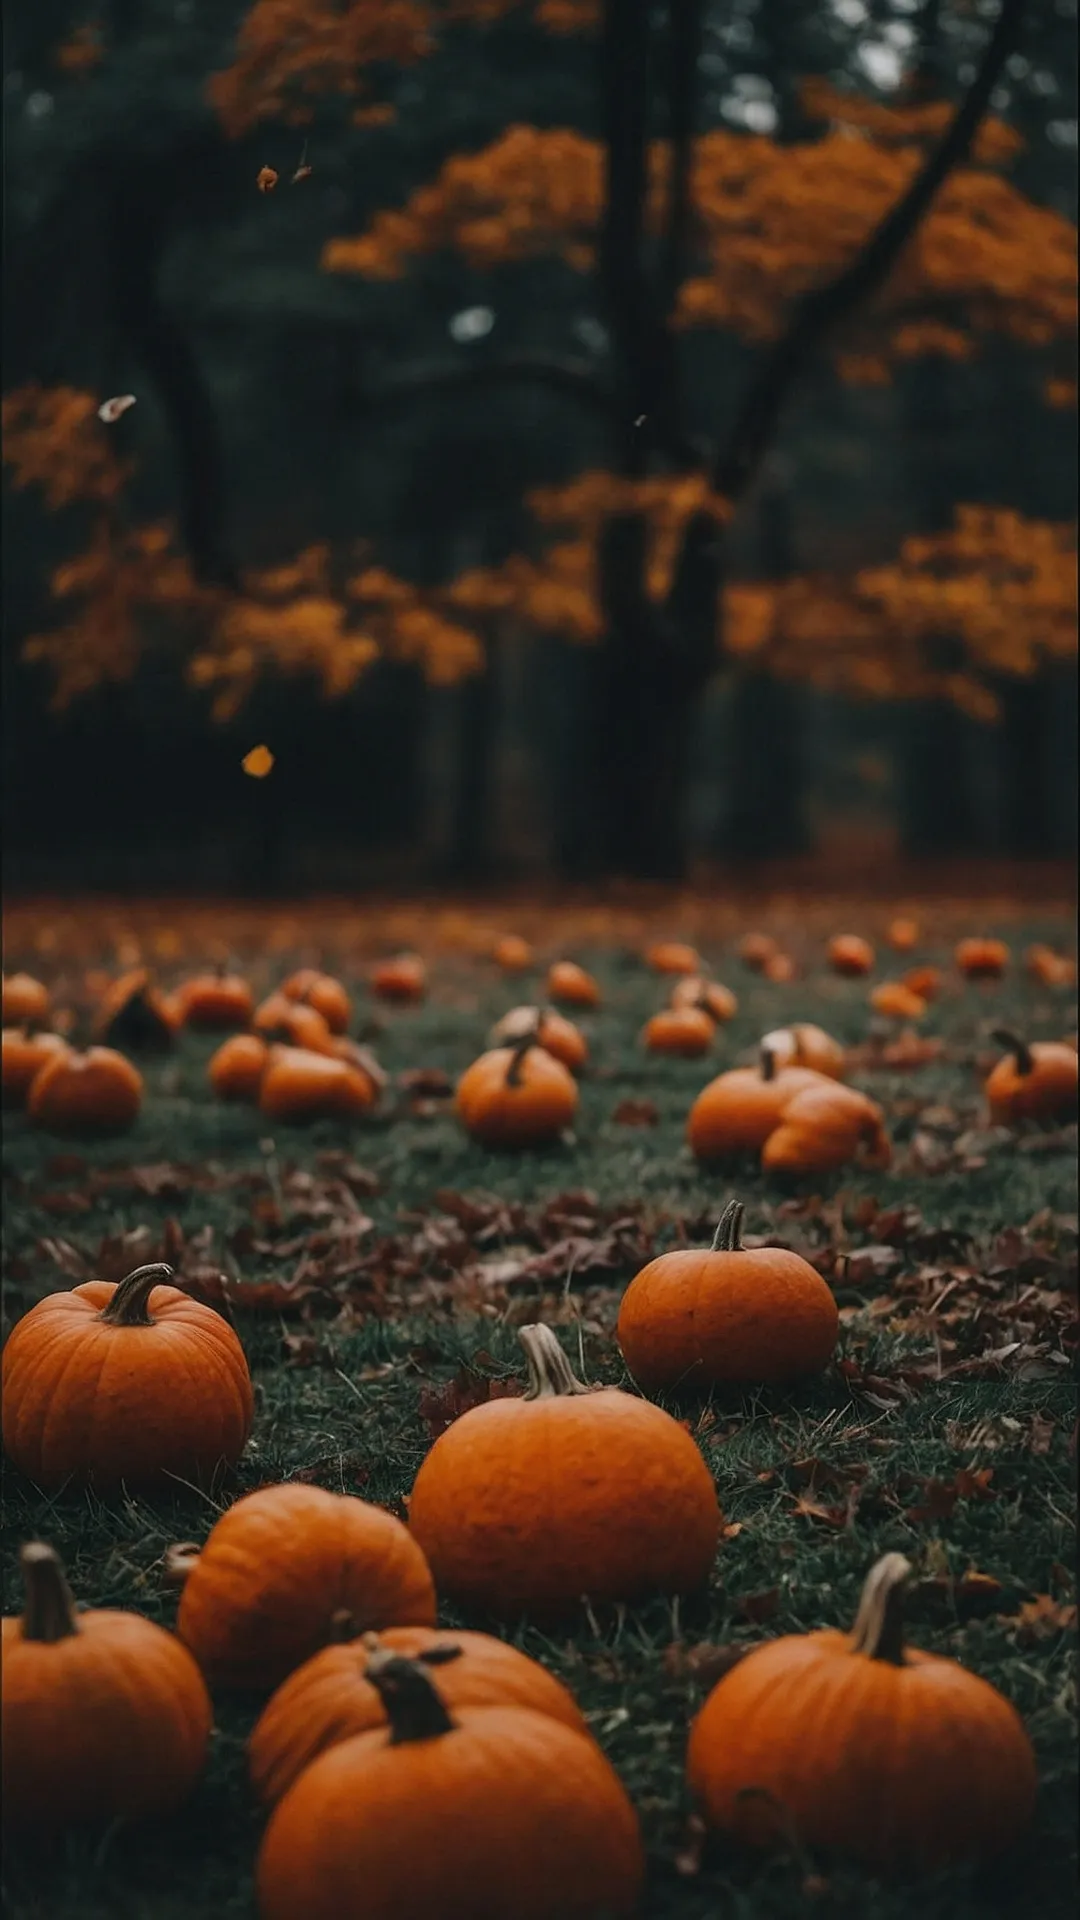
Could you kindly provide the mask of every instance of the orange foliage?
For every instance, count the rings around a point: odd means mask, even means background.
[[[98,402],[90,395],[65,386],[46,388],[32,382],[5,396],[2,407],[3,462],[13,468],[13,484],[20,489],[34,484],[42,489],[47,506],[54,511],[77,501],[112,502],[118,497],[132,469],[117,459],[113,443],[97,417]]]
[[[798,89],[805,115],[834,128],[867,135],[877,143],[888,146],[938,142],[947,130],[955,109],[948,101],[910,101],[900,106],[874,102],[863,95],[842,91],[822,75],[805,78]],[[982,120],[973,140],[972,158],[981,165],[1002,165],[1023,150],[1023,139],[1014,129],[993,116]]]
[[[74,75],[86,74],[100,63],[103,53],[100,27],[95,23],[85,23],[76,28],[67,40],[57,47],[53,55],[54,64],[63,72]]]

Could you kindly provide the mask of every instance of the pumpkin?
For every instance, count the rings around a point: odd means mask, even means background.
[[[864,975],[872,970],[875,960],[874,949],[865,939],[854,935],[837,935],[829,941],[827,951],[828,962],[835,972],[847,976]]]
[[[294,1125],[327,1118],[352,1119],[363,1116],[375,1105],[378,1091],[370,1076],[348,1060],[298,1047],[275,1045],[271,1049],[259,1084],[258,1103],[261,1111],[270,1119]]]
[[[588,1057],[588,1043],[579,1028],[553,1008],[522,1006],[511,1010],[496,1023],[489,1035],[490,1046],[514,1046],[528,1036],[572,1072],[580,1071]]]
[[[343,1035],[334,1039],[335,1056],[367,1078],[372,1090],[372,1104],[376,1103],[388,1085],[389,1077],[370,1048]]]
[[[587,1736],[589,1728],[569,1691],[542,1666],[503,1641],[482,1633],[402,1626],[325,1648],[290,1675],[267,1704],[249,1741],[250,1776],[258,1799],[273,1805],[318,1755],[351,1736],[385,1727],[386,1717],[380,1694],[367,1677],[368,1662],[379,1649],[430,1665],[437,1673],[440,1694],[449,1709],[510,1705],[543,1713]]]
[[[707,1826],[757,1846],[784,1845],[795,1832],[801,1845],[849,1854],[876,1871],[940,1869],[996,1853],[1013,1843],[1029,1823],[1036,1795],[1036,1765],[1030,1741],[1016,1711],[989,1683],[952,1661],[904,1645],[901,1601],[911,1566],[893,1552],[877,1562],[867,1579],[852,1633],[829,1629],[778,1638],[751,1651],[718,1682],[691,1727],[687,1767],[689,1786]]]
[[[871,991],[870,1004],[875,1011],[887,1017],[915,1020],[922,1018],[927,1013],[927,1002],[901,981],[888,981],[880,984]]]
[[[991,1120],[996,1125],[1011,1125],[1024,1118],[1044,1122],[1065,1122],[1076,1118],[1078,1102],[1078,1058],[1075,1049],[1061,1042],[1027,1042],[1005,1030],[996,1030],[993,1037],[1009,1051],[993,1069],[985,1084]]]
[[[220,1099],[256,1103],[263,1074],[269,1058],[269,1049],[264,1040],[253,1034],[238,1034],[225,1041],[211,1057],[207,1069],[210,1085]]]
[[[834,1351],[839,1329],[838,1311],[830,1288],[810,1264],[795,1252],[778,1247],[742,1248],[740,1236],[744,1207],[734,1200],[725,1208],[710,1249],[678,1249],[654,1259],[633,1278],[620,1304],[616,1337],[629,1371],[644,1391],[701,1390],[720,1384],[759,1385],[783,1384],[822,1370]]]
[[[772,937],[762,933],[752,932],[744,937],[739,946],[739,957],[750,970],[763,973],[766,964],[778,951],[778,944]]]
[[[214,971],[195,976],[179,987],[176,997],[182,1023],[196,1030],[215,1031],[247,1028],[253,1019],[255,1004],[251,989],[241,975],[228,973],[222,963]]]
[[[645,954],[645,963],[656,972],[691,976],[700,975],[702,968],[701,957],[693,946],[678,942],[667,941],[654,944],[648,948]]]
[[[426,1554],[441,1595],[455,1603],[507,1621],[526,1613],[543,1622],[572,1615],[582,1600],[636,1603],[651,1594],[691,1594],[705,1585],[715,1555],[721,1519],[711,1476],[690,1434],[660,1408],[615,1388],[588,1389],[578,1382],[553,1331],[542,1325],[520,1328],[530,1381],[524,1398],[496,1398],[465,1413],[440,1435],[420,1467],[410,1501],[410,1529]]]
[[[694,1102],[687,1120],[687,1139],[694,1156],[701,1160],[719,1159],[729,1155],[759,1151],[780,1120],[784,1106],[800,1090],[820,1084],[833,1084],[812,1070],[793,1066],[777,1068],[774,1055],[763,1047],[760,1067],[731,1069],[709,1082]]]
[[[1002,941],[986,938],[969,938],[959,942],[955,950],[955,962],[960,972],[970,979],[1000,978],[1007,968],[1010,956],[1008,947]]]
[[[99,1043],[140,1051],[161,1051],[172,1047],[181,1016],[177,1003],[161,994],[154,985],[151,974],[144,968],[133,968],[112,982],[103,995],[93,1021],[92,1038]]]
[[[50,1017],[51,997],[47,988],[34,977],[24,972],[4,976],[2,983],[2,1024],[4,1028],[23,1026],[34,1027],[42,1024]]]
[[[169,1813],[187,1798],[206,1762],[212,1720],[210,1702],[196,1663],[173,1635],[134,1612],[106,1609],[76,1612],[57,1553],[43,1542],[29,1542],[19,1554],[25,1590],[24,1614],[3,1619],[0,1701],[3,1781],[2,1813],[5,1829],[47,1838],[77,1824],[103,1824]]]
[[[846,1056],[844,1048],[820,1027],[805,1022],[769,1032],[761,1041],[762,1048],[772,1053],[778,1068],[794,1066],[811,1069],[831,1079],[843,1080],[846,1070]]]
[[[902,985],[924,1001],[934,1000],[941,991],[942,977],[940,970],[932,966],[927,965],[909,969],[902,977]]]
[[[796,964],[792,957],[786,953],[777,951],[767,957],[762,968],[763,977],[775,984],[789,983],[796,976]]]
[[[735,995],[725,986],[699,975],[679,978],[673,988],[670,1003],[673,1008],[686,1007],[696,1007],[708,1014],[714,1022],[722,1023],[734,1018],[738,1010],[738,1003]]]
[[[698,1058],[711,1047],[715,1034],[715,1024],[706,1012],[692,1006],[662,1010],[649,1019],[642,1031],[642,1041],[647,1051],[687,1058]]]
[[[568,1069],[531,1036],[512,1046],[493,1048],[480,1056],[459,1080],[455,1097],[455,1112],[468,1133],[487,1147],[528,1148],[552,1142],[573,1122],[578,1106],[578,1090]]]
[[[61,1035],[47,1031],[34,1032],[24,1026],[2,1029],[2,1099],[4,1108],[24,1106],[34,1079],[43,1066],[51,1059],[67,1052],[69,1047]]]
[[[338,1743],[307,1767],[271,1815],[258,1858],[256,1881],[260,1920],[407,1920],[621,1920],[637,1913],[645,1874],[637,1817],[613,1769],[595,1742],[549,1716],[517,1704],[456,1706],[451,1713],[429,1668],[388,1650],[373,1654],[366,1672],[383,1701],[389,1725]]]
[[[493,950],[493,960],[505,972],[514,973],[527,970],[533,963],[533,950],[527,941],[516,935],[506,935],[497,941]]]
[[[376,996],[389,1001],[406,1004],[419,1002],[425,997],[427,982],[424,961],[415,954],[406,953],[384,961],[374,968],[370,977],[370,989]]]
[[[87,1135],[106,1135],[124,1132],[137,1118],[142,1103],[143,1081],[135,1065],[116,1049],[93,1045],[84,1052],[67,1048],[48,1059],[35,1076],[27,1097],[27,1111],[33,1123],[56,1134]]]
[[[882,1110],[876,1103],[854,1089],[823,1079],[818,1085],[802,1089],[785,1105],[779,1123],[762,1146],[761,1163],[766,1170],[805,1173],[829,1171],[859,1156],[869,1166],[884,1168],[891,1163],[891,1146],[884,1129]]]
[[[1076,983],[1076,963],[1045,945],[1037,944],[1028,948],[1025,954],[1025,967],[1030,977],[1042,985],[1053,987],[1070,987]]]
[[[911,918],[897,917],[890,922],[887,932],[887,942],[895,952],[911,952],[917,944],[920,937],[920,928],[918,922]]]
[[[233,1329],[220,1314],[167,1283],[173,1270],[160,1262],[137,1268],[118,1284],[93,1280],[43,1298],[16,1323],[3,1350],[3,1444],[11,1462],[39,1486],[49,1489],[68,1483],[101,1489],[157,1485],[169,1479],[208,1483],[221,1463],[238,1461],[250,1433],[253,1411],[252,1387],[243,1350]]]
[[[288,999],[305,1004],[321,1014],[332,1035],[346,1034],[352,1012],[350,997],[341,982],[334,977],[307,967],[292,974],[282,985],[281,992]]]
[[[290,999],[281,992],[275,992],[266,998],[256,1010],[253,1022],[255,1030],[265,1041],[335,1057],[335,1039],[321,1013],[315,1008]]]
[[[423,1552],[406,1527],[383,1508],[300,1483],[264,1487],[234,1503],[214,1525],[201,1551],[185,1546],[170,1551],[170,1574],[183,1582],[176,1629],[212,1687],[268,1692],[329,1643],[350,1639],[367,1630],[399,1625],[435,1626],[436,1594]]]
[[[549,999],[580,1007],[594,1007],[600,1004],[601,995],[598,983],[585,969],[571,961],[561,961],[553,964],[549,970],[546,983],[546,991]]]

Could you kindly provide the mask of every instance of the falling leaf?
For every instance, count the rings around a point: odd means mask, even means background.
[[[273,168],[264,165],[259,171],[256,180],[256,184],[260,192],[265,194],[273,191],[278,183],[279,175]]]
[[[127,411],[136,404],[136,396],[130,393],[112,397],[103,402],[97,410],[99,419],[106,424],[113,424]]]
[[[261,779],[266,777],[271,771],[275,763],[274,756],[267,746],[260,744],[250,750],[241,763],[243,770],[252,778]]]

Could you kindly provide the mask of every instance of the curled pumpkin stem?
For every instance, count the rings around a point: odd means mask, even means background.
[[[1026,1041],[1009,1030],[1001,1029],[993,1029],[991,1037],[1014,1056],[1017,1072],[1022,1076],[1027,1076],[1033,1071],[1035,1063],[1030,1047]]]
[[[525,1057],[530,1049],[537,1045],[539,1026],[539,1019],[536,1026],[514,1043],[512,1056],[507,1065],[505,1084],[509,1087],[519,1087],[522,1083],[522,1067]]]
[[[773,1080],[777,1071],[776,1055],[772,1049],[763,1045],[760,1050],[760,1068],[763,1080],[769,1082]]]
[[[149,1297],[155,1286],[168,1283],[173,1277],[173,1270],[167,1263],[155,1262],[137,1268],[119,1282],[111,1299],[99,1314],[99,1320],[115,1325],[131,1326],[152,1324],[148,1306]]]
[[[380,1648],[368,1661],[365,1676],[379,1693],[390,1727],[390,1744],[399,1744],[439,1737],[453,1730],[455,1724],[434,1684],[419,1662]]]
[[[164,1576],[169,1584],[182,1586],[193,1570],[202,1552],[196,1542],[185,1541],[170,1545],[162,1557]]]
[[[903,1609],[904,1593],[912,1572],[911,1563],[900,1553],[889,1553],[876,1562],[865,1581],[856,1618],[849,1641],[851,1651],[863,1654],[870,1658],[899,1666],[905,1665]]]
[[[718,1224],[712,1245],[712,1252],[728,1252],[741,1251],[741,1230],[745,1209],[743,1203],[733,1199],[726,1206]]]
[[[578,1380],[553,1331],[545,1325],[535,1324],[519,1328],[519,1339],[525,1351],[529,1377],[524,1399],[531,1400],[590,1393],[591,1389]]]
[[[19,1554],[25,1593],[25,1604],[21,1627],[21,1639],[50,1644],[75,1635],[79,1630],[75,1607],[58,1554],[47,1543],[36,1541],[22,1545]]]

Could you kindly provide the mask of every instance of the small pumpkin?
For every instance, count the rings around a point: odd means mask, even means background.
[[[839,1331],[838,1309],[828,1285],[809,1263],[791,1250],[769,1246],[749,1250],[741,1247],[742,1204],[732,1200],[724,1210],[710,1249],[678,1249],[654,1259],[633,1278],[620,1304],[616,1337],[630,1373],[645,1392],[707,1389],[715,1385],[783,1384],[820,1371],[832,1355]]]
[[[993,1036],[1008,1052],[995,1066],[984,1085],[992,1123],[1009,1126],[1024,1118],[1047,1123],[1062,1123],[1076,1118],[1078,1102],[1078,1057],[1075,1049],[1061,1042],[1028,1042],[1001,1028]]]
[[[163,1051],[172,1047],[180,1021],[180,1011],[177,1002],[159,993],[147,968],[133,968],[112,982],[104,993],[96,1011],[92,1027],[92,1037],[97,1043],[140,1051]]]
[[[690,1789],[707,1826],[755,1846],[782,1845],[796,1832],[802,1846],[849,1854],[876,1871],[931,1871],[993,1855],[1011,1845],[1028,1825],[1036,1797],[1036,1764],[1030,1741],[1015,1709],[984,1680],[952,1661],[904,1645],[901,1599],[912,1568],[895,1552],[876,1562],[867,1579],[852,1633],[828,1629],[776,1639],[751,1651],[718,1682],[691,1726],[687,1766]]]
[[[796,963],[790,955],[781,951],[777,951],[767,957],[762,968],[763,976],[773,984],[787,984],[796,977]]]
[[[386,1726],[386,1716],[380,1693],[366,1676],[370,1659],[380,1649],[427,1665],[437,1672],[439,1691],[448,1709],[509,1705],[541,1712],[588,1737],[588,1726],[570,1692],[542,1666],[505,1642],[482,1633],[401,1626],[325,1648],[291,1674],[268,1702],[249,1740],[250,1779],[258,1799],[273,1805],[314,1758],[345,1739]]]
[[[1036,944],[1029,947],[1025,954],[1025,967],[1029,976],[1039,984],[1050,987],[1072,987],[1076,981],[1076,966],[1074,961],[1057,953],[1046,945]]]
[[[645,962],[653,970],[662,973],[691,976],[700,975],[702,971],[702,962],[697,950],[688,944],[672,941],[664,941],[651,945],[645,952]]]
[[[82,1053],[69,1047],[48,1059],[33,1079],[27,1097],[27,1111],[32,1121],[46,1131],[79,1136],[104,1136],[123,1132],[136,1120],[142,1105],[143,1081],[137,1067],[121,1053],[109,1047],[92,1046]]]
[[[715,1035],[715,1024],[706,1011],[692,1006],[662,1010],[650,1018],[642,1032],[642,1044],[651,1052],[685,1058],[699,1058],[712,1046]]]
[[[278,1044],[335,1057],[335,1039],[321,1013],[314,1007],[290,999],[280,991],[267,996],[256,1010],[253,1023],[256,1032],[269,1044]]]
[[[870,1005],[878,1013],[891,1018],[918,1020],[925,1016],[927,1009],[927,1001],[899,980],[879,983],[870,993]]]
[[[807,1023],[798,1023],[773,1031],[764,1036],[760,1046],[773,1054],[778,1068],[793,1066],[810,1069],[834,1080],[844,1080],[847,1068],[845,1049],[834,1038],[818,1026]]]
[[[427,988],[426,966],[417,954],[404,953],[376,965],[370,976],[370,989],[378,998],[401,1004],[415,1004],[424,998]]]
[[[546,982],[546,991],[548,998],[569,1005],[586,1008],[598,1006],[601,1000],[600,988],[594,977],[578,964],[570,961],[560,961],[553,964],[549,970]]]
[[[376,1104],[389,1083],[389,1077],[371,1049],[343,1034],[335,1038],[335,1056],[368,1079],[373,1097],[372,1104]]]
[[[673,1008],[696,1007],[708,1014],[714,1022],[723,1023],[734,1018],[738,1010],[738,1002],[735,995],[725,986],[699,975],[679,978],[672,990],[670,1003]]]
[[[855,977],[869,973],[873,968],[875,961],[874,949],[869,942],[858,935],[836,935],[829,941],[827,951],[828,962],[835,972],[845,976]]]
[[[904,953],[912,951],[918,943],[920,936],[919,922],[910,917],[896,917],[890,922],[887,932],[887,942],[895,952]]]
[[[529,1036],[572,1072],[579,1072],[588,1059],[588,1043],[578,1027],[553,1008],[523,1006],[512,1009],[497,1022],[489,1034],[489,1042],[492,1047],[513,1046]]]
[[[171,1812],[187,1798],[205,1765],[212,1722],[210,1700],[195,1662],[173,1635],[134,1612],[109,1609],[76,1611],[56,1551],[42,1542],[29,1542],[19,1552],[25,1591],[23,1615],[3,1618],[0,1712],[4,1790],[1,1808],[5,1830],[46,1838],[78,1825],[132,1820]]]
[[[47,1031],[33,1031],[23,1026],[2,1029],[2,1101],[5,1108],[25,1106],[30,1088],[37,1074],[48,1061],[68,1051],[68,1044],[60,1034]]]
[[[260,1111],[270,1119],[288,1124],[302,1124],[321,1119],[357,1119],[370,1111],[376,1102],[378,1090],[369,1074],[345,1059],[299,1047],[277,1045],[270,1047],[269,1056],[259,1084],[258,1099]]]
[[[495,944],[492,957],[497,965],[506,973],[516,973],[524,971],[532,966],[534,958],[532,947],[522,937],[515,935],[507,935],[500,938]]]
[[[258,1035],[245,1033],[232,1036],[217,1049],[209,1061],[207,1071],[211,1087],[218,1098],[255,1104],[258,1100],[260,1084],[269,1059],[270,1048]]]
[[[636,1602],[652,1594],[687,1594],[704,1587],[715,1555],[721,1518],[711,1477],[690,1434],[660,1408],[616,1388],[587,1389],[577,1380],[553,1331],[542,1325],[519,1330],[530,1380],[524,1398],[497,1398],[465,1413],[440,1435],[420,1467],[410,1501],[410,1529],[426,1554],[440,1593],[455,1603],[507,1621],[525,1614],[544,1621],[572,1616],[585,1595],[595,1602]]]
[[[347,1031],[352,1012],[352,1005],[347,991],[338,979],[315,969],[305,968],[294,973],[283,983],[281,991],[286,998],[313,1008],[322,1015],[332,1035],[344,1035]]]
[[[531,1035],[513,1045],[485,1051],[466,1071],[457,1084],[454,1111],[469,1134],[485,1146],[515,1149],[535,1147],[554,1141],[571,1124],[577,1112],[578,1091],[571,1074],[566,1067]]]
[[[617,1775],[595,1742],[549,1716],[515,1704],[448,1708],[431,1670],[388,1649],[372,1655],[366,1672],[382,1697],[389,1726],[344,1740],[317,1758],[276,1806],[264,1835],[256,1875],[260,1920],[383,1920],[581,1920],[629,1920],[638,1910],[645,1871],[637,1818]]]
[[[925,965],[908,970],[902,977],[903,986],[926,1002],[935,999],[941,991],[942,975],[938,968],[929,965]]]
[[[176,998],[182,1023],[199,1031],[243,1030],[250,1026],[255,1010],[254,996],[246,980],[239,974],[228,972],[222,963],[213,971],[194,976],[178,988]]]
[[[891,1162],[891,1146],[884,1128],[882,1108],[862,1093],[835,1082],[824,1080],[795,1094],[783,1109],[778,1126],[770,1133],[761,1150],[761,1164],[766,1170],[793,1173],[826,1172],[859,1157],[866,1165],[884,1169]]]
[[[999,940],[987,938],[968,938],[959,942],[955,950],[954,958],[959,971],[970,979],[996,979],[1002,977],[1009,963],[1010,955],[1007,945]]]
[[[171,1550],[168,1563],[171,1576],[183,1581],[176,1629],[213,1688],[268,1692],[324,1647],[367,1631],[399,1625],[434,1627],[436,1616],[435,1590],[423,1552],[407,1528],[384,1508],[301,1483],[265,1487],[234,1502],[214,1525],[201,1551],[187,1545]]]
[[[158,1485],[170,1479],[208,1483],[221,1464],[238,1461],[250,1433],[254,1402],[247,1363],[236,1333],[221,1315],[169,1284],[173,1270],[161,1262],[138,1267],[121,1282],[90,1281],[43,1298],[15,1324],[4,1347],[2,1363],[2,1427],[4,1448],[11,1462],[39,1486],[91,1485],[97,1490]]]
[[[732,1069],[716,1077],[701,1091],[691,1108],[687,1123],[687,1139],[695,1158],[706,1161],[743,1153],[758,1152],[780,1121],[782,1111],[794,1094],[805,1088],[829,1083],[813,1070],[792,1066],[778,1068],[774,1054],[765,1046],[758,1067]]]
[[[2,1024],[4,1028],[24,1026],[33,1027],[40,1026],[48,1020],[51,1008],[51,996],[45,985],[24,971],[9,976],[5,974],[2,981]]]
[[[740,960],[752,971],[763,972],[768,961],[779,952],[777,941],[770,936],[759,932],[750,932],[741,940],[738,950]]]

